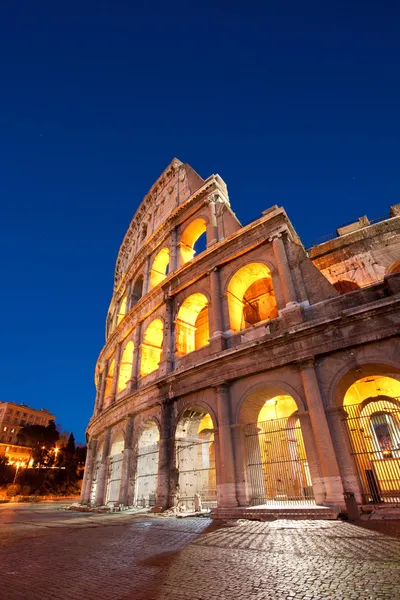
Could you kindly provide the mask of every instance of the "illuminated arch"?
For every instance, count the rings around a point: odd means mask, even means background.
[[[116,325],[119,325],[125,315],[127,311],[127,296],[125,295],[122,299],[119,305],[119,308],[117,314],[117,320]]]
[[[202,218],[197,218],[190,223],[183,232],[180,242],[180,258],[181,264],[185,264],[193,258],[195,254],[195,245],[198,240],[206,231],[206,221]]]
[[[399,273],[400,271],[400,260],[397,260],[389,267],[387,273],[390,274]]]
[[[153,288],[166,278],[167,275],[170,257],[170,252],[168,248],[164,248],[160,250],[154,259],[150,273],[150,284],[149,289]]]
[[[176,353],[178,357],[189,353],[208,344],[209,336],[208,309],[208,300],[202,293],[195,293],[185,299],[179,310],[176,323]]]
[[[143,283],[144,279],[143,274],[142,274],[137,277],[137,278],[133,287],[132,296],[132,305],[136,304],[141,298],[143,294]]]
[[[145,332],[141,348],[141,365],[140,372],[141,376],[147,375],[158,369],[162,354],[163,334],[163,323],[161,319],[154,319],[148,326]]]
[[[236,332],[252,326],[262,321],[274,318],[278,316],[278,312],[275,295],[273,288],[270,270],[265,264],[259,263],[251,263],[242,267],[234,274],[230,280],[227,290],[230,324],[230,329]]]
[[[106,377],[105,391],[104,396],[104,400],[108,400],[107,399],[111,394],[112,383],[114,375],[115,365],[115,361],[113,358],[112,360],[109,364]]]
[[[122,356],[119,368],[119,372],[117,392],[120,392],[127,387],[128,382],[131,377],[133,359],[134,349],[134,345],[132,341],[129,341],[125,347]]]

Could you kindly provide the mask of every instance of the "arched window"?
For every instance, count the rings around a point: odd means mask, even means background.
[[[136,280],[133,288],[132,295],[132,306],[136,304],[141,298],[143,293],[143,281],[144,279],[142,273]]]
[[[118,385],[117,389],[118,393],[125,389],[129,380],[131,377],[133,358],[134,349],[134,345],[132,341],[129,341],[125,347],[122,356],[119,369]]]
[[[208,344],[209,336],[208,311],[208,300],[203,294],[195,293],[185,299],[179,310],[176,323],[176,352],[177,356],[182,356]]]
[[[153,288],[166,278],[168,272],[169,262],[169,258],[170,254],[168,248],[164,248],[159,251],[154,260],[152,266],[150,273],[150,285],[149,289]]]
[[[121,322],[125,315],[127,311],[127,299],[126,294],[122,299],[119,305],[119,307],[117,315],[117,321],[116,325],[117,325]]]
[[[252,326],[262,321],[275,318],[278,314],[275,295],[272,284],[271,274],[267,266],[261,263],[252,263],[242,267],[234,274],[229,283],[227,292],[230,322],[230,328],[235,332]]]
[[[106,401],[109,396],[110,396],[111,392],[113,378],[114,374],[115,364],[115,360],[113,359],[109,364],[107,373],[106,378],[106,383],[105,387],[104,400]]]
[[[200,238],[206,234],[206,220],[199,218],[193,221],[187,226],[182,235],[180,242],[180,260],[181,264],[184,264],[192,259],[196,255],[196,250],[195,246],[200,245],[202,240]],[[205,250],[205,244],[203,244],[204,247],[199,248],[199,250]]]
[[[338,280],[333,284],[335,288],[340,294],[344,294],[353,291],[360,289],[360,287],[356,282],[345,280]]]
[[[141,376],[147,375],[158,369],[162,354],[163,334],[163,322],[159,319],[155,319],[150,323],[145,332],[141,348],[141,367],[140,372]]]

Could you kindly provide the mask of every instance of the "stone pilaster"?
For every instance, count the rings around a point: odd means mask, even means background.
[[[120,366],[121,352],[122,343],[121,342],[116,345],[114,356],[114,370],[112,383],[111,388],[109,404],[112,404],[115,400],[117,391],[117,387],[119,375]]]
[[[173,325],[173,299],[168,296],[165,300],[165,315],[162,359],[159,366],[160,374],[169,374],[174,368],[175,353],[174,352],[174,341],[172,333]]]
[[[342,482],[331,436],[327,421],[322,398],[313,360],[308,360],[300,363],[300,370],[309,414],[320,465],[322,477],[326,494],[325,504],[332,505],[342,506],[344,503]]]
[[[133,460],[133,445],[134,439],[133,435],[134,429],[134,417],[129,415],[126,421],[125,440],[121,470],[121,478],[119,499],[119,503],[123,505],[128,505],[129,489],[131,481],[130,480],[131,471]]]
[[[172,461],[173,443],[171,436],[172,408],[171,403],[164,401],[164,402],[161,408],[161,426],[159,448],[159,462],[158,471],[157,494],[157,510],[164,510],[169,507],[170,495],[170,485]]]
[[[88,449],[85,463],[85,467],[83,480],[82,485],[80,503],[83,504],[88,504],[90,501],[90,496],[92,484],[93,476],[94,465],[96,457],[97,443],[97,439],[91,439],[88,444]]]
[[[210,344],[213,351],[219,351],[225,349],[226,345],[226,340],[223,333],[223,325],[222,306],[220,284],[220,276],[219,269],[216,267],[210,271],[209,275],[210,279],[211,307],[210,331]]]
[[[138,323],[133,333],[134,351],[132,364],[131,377],[128,383],[129,391],[132,392],[136,390],[139,376],[140,347],[141,323]]]
[[[218,507],[230,507],[238,505],[236,494],[235,469],[233,451],[229,401],[229,388],[225,383],[216,387],[218,414],[219,459],[220,461],[219,468],[221,476],[220,481],[217,487],[218,503]]]
[[[106,485],[108,462],[108,457],[110,448],[111,432],[111,427],[107,427],[105,431],[104,436],[104,441],[101,462],[98,474],[98,478],[96,492],[95,505],[100,506],[104,504]]]
[[[145,261],[145,265],[143,281],[143,296],[147,294],[149,292],[150,288],[150,263],[151,257],[147,256]]]
[[[176,270],[178,262],[177,261],[177,255],[178,251],[177,244],[177,229],[173,228],[171,232],[170,251],[169,273],[175,270]]]
[[[282,289],[286,305],[289,308],[297,304],[297,300],[295,290],[284,244],[281,234],[280,234],[272,238],[272,243],[275,260],[279,275]]]
[[[107,359],[104,364],[103,371],[102,370],[101,382],[99,387],[99,391],[98,400],[96,407],[95,415],[99,414],[102,410],[104,406],[105,397],[106,382],[109,365],[109,361]]]
[[[207,240],[207,247],[208,247],[214,244],[219,241],[218,230],[218,226],[216,210],[216,203],[218,199],[218,195],[214,194],[208,201],[210,220],[211,227],[210,228],[210,234],[211,239]]]
[[[297,413],[299,420],[309,469],[312,483],[314,498],[317,505],[323,505],[326,500],[326,493],[324,481],[322,476],[318,453],[316,448],[313,431],[311,424],[309,413],[306,411],[301,413]]]

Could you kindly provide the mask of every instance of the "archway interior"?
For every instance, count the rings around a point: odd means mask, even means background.
[[[95,504],[96,500],[98,481],[98,476],[100,468],[103,450],[103,442],[99,442],[97,446],[94,462],[92,480],[91,484],[90,497],[90,504],[93,505]]]
[[[204,239],[206,232],[206,221],[201,218],[197,218],[190,223],[183,232],[179,245],[180,249],[180,263],[182,265],[193,259],[193,257],[201,251],[205,245],[200,238]]]
[[[209,340],[208,305],[208,300],[202,293],[195,293],[185,299],[178,312],[176,323],[176,354],[178,357],[187,354],[208,344]]]
[[[104,398],[105,403],[111,395],[112,384],[114,375],[115,365],[115,361],[113,358],[109,364],[108,369],[106,376],[106,380]]]
[[[382,502],[400,502],[400,381],[388,376],[377,375],[365,377],[358,380],[349,387],[344,397],[343,405],[347,414],[346,420],[350,436],[352,451],[355,458],[363,490],[366,500],[377,503]]]
[[[176,449],[176,465],[179,476],[175,501],[179,509],[183,511],[202,510],[208,510],[216,505],[216,470],[215,461],[214,428],[211,416],[200,409],[190,409],[185,412],[178,424],[176,431],[175,445]]]
[[[117,315],[117,321],[116,325],[117,325],[121,322],[125,315],[127,311],[127,296],[125,295],[122,299],[119,305],[119,307]]]
[[[247,478],[250,488],[251,504],[256,505],[275,503],[283,504],[314,503],[312,484],[300,422],[296,415],[298,409],[295,400],[289,395],[282,393],[275,395],[275,390],[258,389],[247,397],[242,413],[251,419],[257,419],[253,422],[248,421],[244,428],[247,463]]]
[[[106,495],[105,504],[111,504],[118,503],[119,499],[122,469],[122,465],[124,445],[124,438],[122,432],[118,432],[111,441],[110,450],[108,458],[107,480],[106,491]]]
[[[155,422],[150,421],[144,425],[138,440],[137,449],[137,461],[135,478],[134,505],[142,507],[152,507],[156,505],[159,455],[159,430]]]
[[[133,288],[132,295],[132,306],[136,304],[141,298],[143,293],[143,283],[144,279],[142,274],[136,280]]]
[[[131,378],[132,368],[134,349],[134,345],[133,341],[129,341],[126,345],[123,351],[119,368],[118,384],[117,389],[118,393],[124,390],[127,386],[128,382]]]
[[[234,274],[229,283],[227,292],[230,323],[231,330],[238,331],[245,329],[265,320],[272,319],[278,316],[278,311],[270,271],[268,267],[261,263],[252,263],[242,267]]]
[[[154,260],[152,266],[150,273],[150,284],[149,289],[153,288],[160,283],[165,279],[168,273],[169,264],[170,258],[170,252],[168,248],[164,248],[159,251]]]
[[[161,319],[155,319],[150,323],[145,332],[141,348],[141,367],[140,372],[142,376],[148,375],[158,369],[162,354],[163,334],[163,323]]]

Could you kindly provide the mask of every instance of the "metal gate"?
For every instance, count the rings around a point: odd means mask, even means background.
[[[346,415],[345,420],[349,431],[351,446],[366,502],[377,503],[400,503],[400,406],[388,400],[382,399],[361,404],[345,406]]]
[[[299,420],[292,417],[247,424],[244,429],[247,460],[247,471],[248,481],[251,487],[251,505],[260,505],[273,503],[279,505],[314,504],[314,498],[312,484]]]
[[[135,488],[134,505],[140,507],[152,507],[156,505],[156,501],[158,474],[159,450],[158,443],[145,446],[140,452],[137,457],[137,465],[135,479]]]
[[[116,503],[119,501],[119,497],[121,481],[122,467],[123,453],[120,453],[109,457],[108,475],[106,493],[106,505],[109,503]]]
[[[194,510],[195,506],[195,494],[199,494],[201,501],[202,509],[210,509],[217,506],[216,474],[215,459],[214,440],[188,439],[181,440],[177,441],[176,450],[176,462],[179,473],[179,504],[190,510]]]

